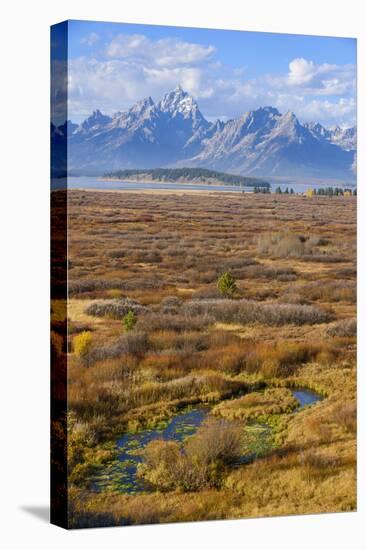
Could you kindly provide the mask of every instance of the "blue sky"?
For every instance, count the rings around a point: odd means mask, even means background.
[[[238,117],[247,110],[270,104],[283,112],[292,109],[302,122],[316,120],[326,125],[339,124],[344,126],[354,124],[356,115],[356,40],[349,38],[324,37],[155,26],[78,21],[70,21],[69,26],[69,118],[78,122],[97,108],[108,114],[127,109],[135,102],[150,95],[157,102],[164,94],[179,84],[196,99],[203,114],[211,120]]]

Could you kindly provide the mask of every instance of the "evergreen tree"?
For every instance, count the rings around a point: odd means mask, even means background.
[[[225,272],[219,277],[217,282],[217,286],[221,294],[226,297],[232,298],[234,294],[237,290],[236,282],[234,278],[229,272]]]
[[[122,322],[125,330],[127,332],[131,331],[135,327],[137,320],[136,314],[131,310],[129,310],[127,314],[122,318]]]

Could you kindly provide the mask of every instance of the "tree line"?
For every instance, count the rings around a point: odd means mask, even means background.
[[[270,189],[270,183],[259,178],[243,176],[202,168],[155,168],[153,169],[124,169],[106,173],[103,177],[110,177],[120,179],[130,179],[134,177],[143,177],[150,178],[155,181],[175,182],[184,179],[199,181],[215,180],[226,185],[233,185],[255,187],[262,189]]]

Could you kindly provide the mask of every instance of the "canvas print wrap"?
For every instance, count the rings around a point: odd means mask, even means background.
[[[66,21],[51,28],[51,318],[52,522],[67,528],[94,527],[348,511],[356,510],[356,43],[355,39],[79,21]]]

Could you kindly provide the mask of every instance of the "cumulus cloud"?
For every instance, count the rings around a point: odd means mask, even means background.
[[[327,63],[316,65],[313,61],[302,58],[295,58],[289,64],[289,70],[286,75],[274,76],[268,76],[268,82],[274,87],[283,89],[288,87],[294,90],[301,90],[301,93],[308,95],[333,95],[340,96],[354,91],[356,87],[356,75],[355,66],[349,64],[343,65],[327,64]]]
[[[291,110],[303,121],[315,120],[327,125],[338,123],[345,125],[355,124],[356,109],[355,94],[356,78],[354,65],[316,64],[311,60],[298,57],[290,61],[288,71],[283,74],[269,74],[248,78],[246,68],[226,66],[217,59],[215,47],[171,38],[152,40],[143,35],[136,34],[132,35],[119,34],[108,43],[99,57],[81,57],[71,60],[69,66],[69,107],[70,117],[79,120],[97,108],[109,114],[130,108],[133,103],[150,95],[157,102],[164,94],[179,84],[196,99],[203,114],[209,119],[238,117],[246,111],[267,105],[276,107],[283,112]]]
[[[161,67],[174,67],[183,65],[200,63],[209,59],[216,50],[216,48],[210,45],[202,45],[183,41],[172,38],[168,38],[152,41],[145,36],[136,34],[132,35],[118,34],[110,43],[107,47],[106,53],[109,57],[126,59],[139,60]]]
[[[303,58],[296,58],[289,63],[289,73],[288,77],[290,85],[301,85],[310,81],[314,73],[314,63]]]
[[[86,36],[80,39],[80,43],[83,44],[85,44],[89,46],[93,46],[99,39],[99,35],[96,33],[95,32],[91,32]]]
[[[86,116],[92,111],[98,108],[108,113],[128,109],[135,102],[148,96],[152,96],[155,100],[159,100],[167,92],[171,90],[179,84],[197,99],[209,97],[212,91],[204,80],[204,73],[201,68],[189,66],[165,67],[152,67],[147,65],[121,59],[105,60],[100,60],[93,58],[81,57],[69,62],[69,101],[70,117],[75,113],[79,116]]]

